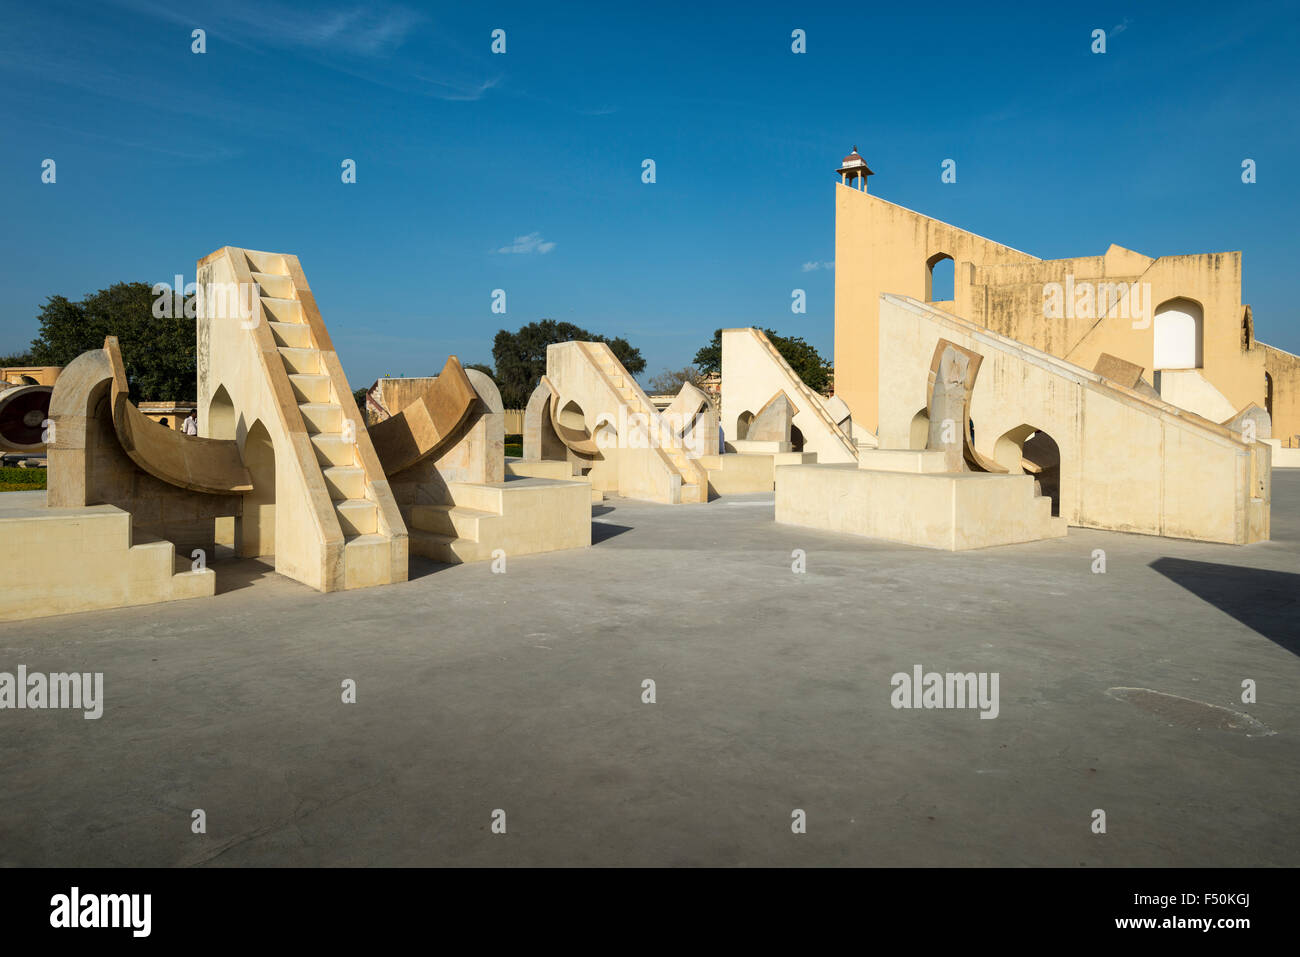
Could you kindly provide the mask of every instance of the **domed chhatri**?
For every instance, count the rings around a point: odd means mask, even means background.
[[[842,165],[837,171],[840,175],[842,184],[854,187],[866,192],[867,177],[874,175],[854,145],[851,153],[843,158]]]

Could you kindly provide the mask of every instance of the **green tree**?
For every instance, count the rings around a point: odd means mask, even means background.
[[[30,352],[25,352],[4,356],[0,356],[0,368],[20,367],[36,365]]]
[[[477,370],[485,374],[495,382],[495,373],[493,368],[487,364],[479,363],[473,363],[463,366],[466,370],[472,369]]]
[[[773,345],[804,383],[818,393],[826,393],[832,380],[833,364],[819,354],[815,348],[801,337],[784,337],[771,329],[763,329]],[[699,350],[694,359],[695,366],[704,374],[720,372],[722,363],[721,329],[717,329],[709,344]]]
[[[196,395],[196,334],[193,303],[174,296],[167,310],[172,316],[155,317],[155,296],[149,283],[123,281],[74,302],[60,295],[50,296],[38,313],[39,331],[30,348],[33,364],[66,366],[84,352],[102,348],[106,336],[117,336],[133,401],[193,400]]]
[[[721,337],[721,328],[714,332],[711,342],[699,350],[693,360],[694,366],[704,375],[715,373],[720,373],[722,360]]]
[[[622,338],[610,339],[587,331],[570,323],[546,319],[523,326],[516,333],[500,330],[494,339],[493,354],[495,365],[495,377],[505,408],[524,408],[546,369],[546,347],[551,344],[572,341],[596,341],[605,343],[633,377],[643,371],[646,363],[639,350]]]

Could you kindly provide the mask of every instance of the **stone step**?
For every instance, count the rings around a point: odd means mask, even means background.
[[[254,271],[252,275],[253,280],[258,283],[261,288],[260,296],[281,299],[295,299],[293,280],[288,275],[258,272]]]
[[[206,567],[198,571],[192,571],[187,567],[186,571],[174,574],[171,579],[171,596],[173,600],[212,596],[215,592],[215,573],[213,569]]]
[[[356,442],[349,440],[339,433],[320,433],[309,437],[315,449],[321,466],[355,466]]]
[[[341,433],[343,426],[343,410],[337,403],[300,403],[299,407],[308,430],[309,434],[322,433]]]
[[[494,486],[471,483],[450,482],[447,487],[453,504],[499,515],[503,513],[502,488]]]
[[[410,512],[410,524],[412,528],[478,542],[483,539],[486,522],[500,520],[501,516],[494,512],[454,505],[419,505],[412,508]]]
[[[549,460],[543,461],[528,461],[507,458],[505,465],[505,475],[509,477],[537,477],[564,480],[583,477],[577,473],[577,469],[573,464],[566,461]]]
[[[683,476],[683,482],[689,481],[697,476],[697,469],[691,461],[684,456],[680,456],[670,455],[669,458],[677,472]]]
[[[134,544],[129,545],[130,577],[136,580],[159,580],[168,578],[175,573],[175,548],[172,542],[150,536],[145,540],[143,535],[136,535]]]
[[[680,503],[701,503],[707,501],[707,496],[706,485],[691,483],[681,485]]]
[[[491,557],[491,549],[478,543],[442,534],[412,528],[409,532],[409,548],[410,552],[433,560],[450,564],[455,564],[485,560]]]
[[[348,499],[359,499],[365,496],[365,472],[360,466],[330,466],[322,470],[331,498],[337,501]]]
[[[268,253],[252,250],[245,250],[251,272],[257,273],[287,276],[288,272],[287,264],[281,254],[273,253]]]
[[[331,388],[329,375],[323,374],[306,374],[290,373],[289,378],[293,387],[296,398],[301,403],[314,403],[325,404],[331,401]]]
[[[269,322],[302,323],[304,320],[299,300],[266,296],[260,297],[265,319]]]
[[[172,598],[177,599],[205,596],[215,594],[215,572],[205,564],[213,558],[211,552],[204,556],[204,565],[197,570],[193,567],[195,560],[192,556],[193,547],[183,553],[179,551],[175,554],[171,582]]]
[[[323,373],[319,349],[305,348],[279,347],[278,351],[288,371],[292,374],[319,374]]]
[[[193,564],[195,559],[190,556],[189,552],[183,552],[177,548],[173,558],[173,576],[183,574],[189,574],[193,572]],[[213,554],[209,553],[204,556],[204,562],[211,560]],[[190,553],[195,549],[191,548]]]
[[[377,532],[378,512],[375,503],[365,499],[348,499],[334,504],[345,536],[373,534]]]
[[[388,536],[371,533],[344,538],[345,588],[359,588],[393,581],[393,553],[392,542]]]
[[[277,345],[282,347],[301,348],[312,348],[310,329],[305,323],[275,322],[268,322]]]

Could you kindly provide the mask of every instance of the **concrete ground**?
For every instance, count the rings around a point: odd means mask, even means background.
[[[1300,472],[1274,473],[1273,542],[1239,548],[1073,529],[1065,539],[953,555],[774,524],[771,494],[674,507],[619,501],[596,507],[592,549],[509,559],[507,567],[418,565],[404,584],[323,596],[248,561],[219,565],[216,598],[0,625],[0,671],[103,671],[106,707],[98,722],[69,711],[0,711],[0,865],[1300,865],[1300,623]],[[894,710],[890,676],[913,669],[999,673],[1000,714],[982,721],[974,710]],[[207,834],[191,833],[191,811],[206,811]],[[1241,703],[1244,679],[1257,682],[1258,703]],[[341,703],[343,680],[356,680],[356,704]],[[806,812],[806,834],[791,832],[794,809]],[[655,681],[656,703],[642,703],[642,680]],[[505,811],[506,834],[492,833],[493,810]],[[806,574],[792,572],[793,550],[806,552]],[[1093,834],[1094,809],[1105,811],[1106,834]],[[1093,573],[1095,548],[1105,550],[1106,573]]]

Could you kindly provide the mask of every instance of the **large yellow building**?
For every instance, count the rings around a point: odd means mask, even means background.
[[[1151,257],[1113,244],[1102,256],[1044,260],[868,194],[865,181],[872,173],[855,150],[843,163],[836,189],[835,356],[837,395],[849,405],[855,426],[877,431],[880,369],[878,309],[882,292],[915,298],[1090,370],[1103,352],[1140,365],[1165,400],[1220,423],[1253,402],[1272,415],[1272,435],[1291,448],[1300,443],[1300,358],[1255,340],[1250,306],[1241,303],[1241,252]],[[953,260],[951,299],[937,300],[931,283],[936,265]]]

